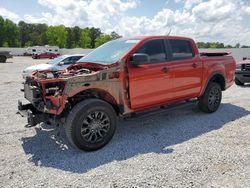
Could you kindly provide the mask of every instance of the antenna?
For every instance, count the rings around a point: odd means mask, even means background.
[[[172,29],[170,27],[170,29],[167,35],[168,37],[171,33]]]

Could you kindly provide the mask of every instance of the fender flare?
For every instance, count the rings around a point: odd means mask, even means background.
[[[210,75],[201,91],[200,96],[202,96],[206,89],[208,84],[212,79],[213,78],[218,75],[222,77],[224,82],[223,85],[223,87],[221,88],[224,92],[226,83],[225,75],[221,72],[217,72],[219,71],[215,72],[214,72]]]

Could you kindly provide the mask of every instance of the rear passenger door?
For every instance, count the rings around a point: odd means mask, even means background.
[[[171,57],[171,63],[173,64],[172,71],[174,72],[173,87],[173,98],[176,99],[194,97],[196,97],[199,92],[200,92],[202,79],[202,63],[198,54],[196,56],[194,50],[194,49],[192,45],[193,43],[192,42],[188,40],[174,39],[168,39],[167,42],[169,46],[171,53],[170,51]]]

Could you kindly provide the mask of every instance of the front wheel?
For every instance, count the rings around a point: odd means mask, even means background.
[[[204,112],[211,113],[215,112],[219,107],[221,102],[222,97],[222,93],[221,88],[219,84],[214,82],[210,82],[207,86],[206,90],[205,91],[201,97],[199,98],[198,105],[199,109]]]
[[[117,117],[115,112],[112,106],[104,101],[97,99],[87,99],[77,104],[68,115],[65,126],[65,132],[67,137],[71,144],[75,146],[80,149],[87,151],[93,151],[101,148],[105,146],[112,138],[114,134],[116,127],[117,121]]]

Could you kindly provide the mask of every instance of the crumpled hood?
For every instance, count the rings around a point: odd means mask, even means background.
[[[28,67],[25,69],[24,68],[24,72],[30,72],[28,73],[38,70],[40,71],[41,70],[49,70],[53,68],[53,65],[47,64],[38,64],[40,65],[36,65]]]

